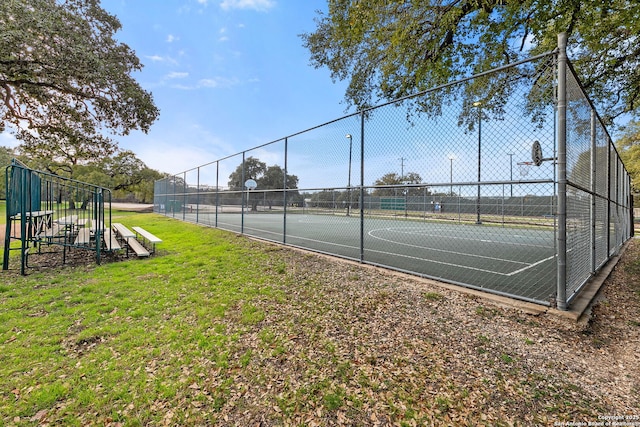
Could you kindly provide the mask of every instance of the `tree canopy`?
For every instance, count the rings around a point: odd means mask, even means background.
[[[410,185],[422,183],[422,179],[418,173],[412,172],[406,173],[402,176],[394,172],[392,172],[384,175],[375,181],[374,186],[378,187],[374,189],[372,195],[381,197],[388,196],[407,195],[411,196],[416,195],[421,195],[425,194],[424,190],[418,187],[403,187],[408,184]],[[426,194],[431,194],[427,189]]]
[[[230,174],[228,184],[230,190],[245,190],[244,183],[249,179],[257,180],[263,176],[267,168],[266,164],[257,158],[251,156],[247,158]]]
[[[107,128],[112,134],[125,135],[135,129],[147,132],[159,113],[150,93],[144,90],[131,76],[132,72],[140,70],[142,66],[135,54],[128,46],[115,40],[114,35],[121,27],[119,20],[101,8],[98,0],[12,0],[0,2],[0,132],[10,127],[26,144],[22,151],[54,150],[61,144],[75,147],[71,150],[76,159],[87,155],[89,160],[97,160],[102,155],[115,153],[115,144],[103,133]],[[59,149],[56,155],[64,156]]]
[[[633,121],[627,126],[626,131],[616,143],[620,156],[624,163],[626,168],[630,175],[632,180],[633,193],[640,193],[640,122],[636,121]]]
[[[79,166],[76,171],[75,179],[85,182],[89,182],[112,190],[112,195],[115,200],[124,200],[145,203],[153,202],[154,186],[154,181],[163,178],[165,175],[148,167],[145,163],[138,159],[132,151],[126,150],[120,150],[113,156],[85,166]]]
[[[118,150],[113,155],[102,158],[98,161],[86,162],[82,164],[66,164],[61,161],[54,161],[45,157],[33,157],[17,154],[16,150],[6,147],[0,146],[0,170],[4,173],[4,168],[10,164],[12,158],[16,158],[31,168],[59,175],[71,177],[76,180],[112,189],[113,200],[124,200],[143,203],[149,203],[153,202],[154,182],[166,175],[150,168],[131,151],[127,150]],[[0,199],[6,198],[4,175],[0,179]]]
[[[328,15],[318,11],[316,31],[301,35],[305,47],[310,50],[312,66],[329,68],[333,80],[349,80],[345,98],[348,105],[363,109],[382,101],[389,101],[522,59],[531,55],[552,50],[557,46],[557,34],[565,32],[569,35],[570,57],[587,91],[598,106],[601,115],[608,123],[626,113],[637,114],[640,105],[640,52],[637,37],[640,32],[640,3],[632,0],[613,0],[606,2],[591,0],[445,0],[416,1],[386,0],[328,0]]]
[[[280,190],[285,188],[292,190],[290,196],[298,197],[298,176],[287,174],[285,184],[285,172],[283,168],[277,165],[267,167],[266,163],[261,161],[257,157],[249,156],[230,174],[228,184],[230,190],[237,191],[246,189],[244,184],[247,180],[252,179],[256,181],[257,185],[256,191],[267,190]],[[263,199],[269,203],[269,209],[274,199],[282,198],[283,191],[267,191],[263,193]],[[253,211],[257,210],[258,200],[254,197],[251,201]]]
[[[228,185],[231,190],[245,190],[244,183],[247,179],[252,179],[257,182],[259,190],[263,190],[280,189],[284,188],[284,171],[280,166],[276,165],[267,167],[266,163],[261,161],[257,158],[250,156],[231,173],[229,177]],[[297,189],[298,185],[298,177],[295,175],[287,174],[286,181],[286,189]],[[243,164],[244,165],[244,176],[243,174]]]

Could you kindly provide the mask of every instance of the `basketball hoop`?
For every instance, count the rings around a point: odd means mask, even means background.
[[[533,142],[532,147],[532,161],[536,166],[540,166],[545,159],[544,159],[540,142],[536,140],[536,141]]]
[[[542,148],[540,142],[536,140],[533,142],[532,147],[531,158],[533,165],[537,166],[541,166],[543,162],[548,161],[554,161],[557,159],[554,157],[544,157],[543,155]]]
[[[531,169],[531,168],[534,164],[534,162],[519,162],[517,163],[519,170],[520,176],[522,177],[526,177],[529,173]]]

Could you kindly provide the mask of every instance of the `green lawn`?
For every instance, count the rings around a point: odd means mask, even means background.
[[[600,387],[601,393],[583,389],[582,377],[559,362],[564,354],[606,355],[607,330],[586,336],[571,326],[561,333],[574,338],[547,343],[546,337],[558,335],[558,324],[497,307],[433,286],[412,284],[406,279],[252,240],[230,233],[183,223],[159,215],[116,212],[113,219],[130,226],[140,225],[164,240],[152,258],[45,270],[31,270],[24,278],[14,269],[0,275],[0,425],[87,425],[124,426],[173,425],[373,425],[377,423],[393,425],[509,425],[516,419],[525,425],[581,420],[597,421],[597,414],[622,414],[623,410],[610,387]],[[639,403],[626,400],[632,409]]]
[[[49,271],[30,271],[27,277],[17,276],[17,272],[5,272],[0,290],[0,386],[6,397],[0,405],[0,420],[10,421],[14,416],[27,421],[43,410],[55,412],[48,419],[70,424],[85,425],[89,411],[104,421],[109,418],[127,420],[134,424],[145,424],[156,419],[151,410],[154,402],[172,400],[203,373],[207,367],[198,365],[198,360],[205,358],[218,366],[228,366],[228,348],[245,327],[259,321],[264,315],[251,304],[253,299],[262,296],[277,298],[278,294],[267,284],[263,272],[270,266],[256,267],[266,256],[252,249],[252,243],[215,230],[198,228],[153,215],[115,213],[119,221],[131,226],[140,225],[171,243],[158,246],[158,255],[148,259]],[[239,313],[239,327],[230,332],[221,321],[231,311]],[[129,403],[136,409],[127,410]],[[225,394],[223,387],[216,392]]]

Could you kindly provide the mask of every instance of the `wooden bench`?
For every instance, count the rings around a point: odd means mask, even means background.
[[[78,215],[69,215],[71,216],[67,216],[59,218],[55,221],[59,224],[62,225],[70,226],[75,225],[78,219]]]
[[[102,235],[103,240],[105,244],[106,249],[110,251],[114,251],[122,249],[122,248],[119,243],[114,232],[113,233],[111,229],[105,229]]]
[[[29,238],[33,237],[37,238],[43,231],[50,227],[52,223],[53,211],[49,210],[44,211],[35,211],[25,212],[25,216],[27,223],[27,230]],[[21,220],[22,216],[21,213],[17,213],[17,214],[10,217],[12,221]]]
[[[91,234],[89,229],[87,228],[80,228],[74,242],[75,245],[88,245],[90,242]]]
[[[102,232],[103,231],[105,230],[104,223],[101,221],[99,222],[95,220],[91,220],[90,223],[90,228],[91,232],[94,232],[98,230],[99,228]]]
[[[36,235],[37,238],[42,239],[44,238],[49,239],[56,237],[57,237],[64,228],[64,227],[57,223],[53,223],[50,228],[46,228]]]
[[[163,241],[162,240],[151,233],[140,227],[132,227],[136,234],[147,240],[152,246],[152,253],[155,252],[155,247],[156,243],[160,243]]]
[[[128,247],[132,248],[138,257],[147,257],[151,254],[136,240],[136,235],[124,225],[120,223],[113,223],[112,226],[117,233],[124,240]],[[128,257],[128,250],[127,255]]]
[[[119,223],[112,223],[112,227],[120,236],[120,237],[124,239],[135,238],[135,234],[125,226],[123,224]]]
[[[134,238],[132,239],[128,239],[127,241],[127,245],[132,248],[138,257],[146,257],[150,256],[150,252],[146,250],[143,245]]]

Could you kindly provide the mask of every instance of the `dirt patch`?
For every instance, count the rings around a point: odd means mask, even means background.
[[[31,274],[45,270],[63,268],[61,267],[74,268],[82,267],[91,268],[96,265],[96,253],[94,250],[79,248],[65,247],[58,245],[48,245],[44,244],[39,247],[31,247],[27,259],[27,269],[26,274]],[[128,259],[125,251],[113,252],[102,251],[100,257],[101,263],[121,262]],[[20,255],[10,257],[9,271],[2,273],[11,274],[20,274]]]

